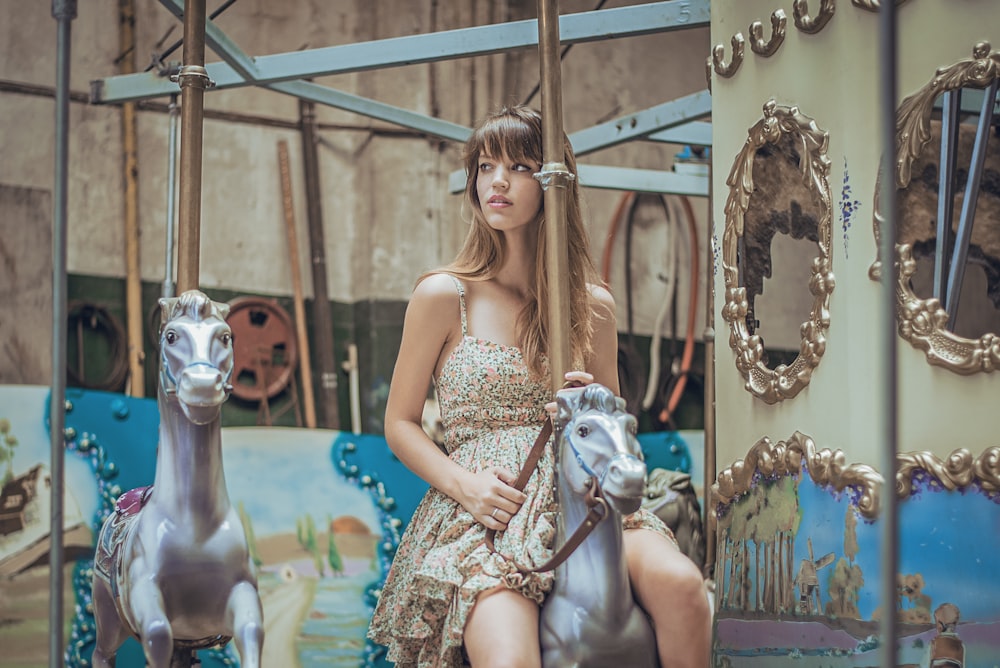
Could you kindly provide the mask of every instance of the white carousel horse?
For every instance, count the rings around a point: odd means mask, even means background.
[[[118,650],[129,634],[139,638],[150,668],[166,668],[186,661],[196,650],[234,640],[244,668],[259,668],[263,637],[262,610],[243,526],[229,499],[224,476],[221,447],[221,408],[232,388],[233,354],[232,333],[225,321],[229,306],[211,301],[199,291],[191,290],[177,298],[161,299],[160,362],[158,405],[160,417],[158,450],[154,486],[132,490],[121,496],[99,535],[92,588],[97,637],[92,664],[97,668],[112,667]]]
[[[646,468],[636,435],[636,419],[624,410],[624,401],[600,384],[590,384],[580,389],[560,392],[557,396],[556,443],[558,449],[557,492],[560,511],[557,527],[557,544],[563,545],[569,532],[598,516],[593,532],[556,568],[554,586],[542,608],[540,624],[543,664],[547,668],[656,668],[659,664],[651,622],[633,599],[623,548],[622,516],[638,510],[643,499]]]

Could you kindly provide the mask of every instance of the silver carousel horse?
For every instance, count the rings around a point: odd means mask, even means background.
[[[177,298],[161,299],[160,362],[158,399],[159,439],[154,486],[128,491],[119,498],[115,510],[106,520],[99,535],[92,588],[97,637],[92,664],[98,668],[113,666],[118,649],[130,634],[140,641],[150,668],[189,665],[195,650],[234,640],[244,668],[259,668],[263,637],[262,609],[243,525],[229,501],[223,469],[221,445],[221,408],[232,388],[233,354],[232,333],[225,321],[229,306],[211,301],[199,291],[191,290]]]
[[[636,435],[636,419],[624,410],[624,401],[600,384],[590,384],[580,389],[563,391],[557,394],[556,442],[558,449],[557,492],[560,511],[557,527],[557,544],[564,544],[569,531],[594,517],[592,508],[603,506],[604,519],[598,519],[592,533],[556,568],[554,586],[542,608],[540,624],[543,664],[547,668],[655,668],[659,666],[654,633],[648,617],[633,599],[623,548],[622,516],[636,511],[643,500],[646,469]]]

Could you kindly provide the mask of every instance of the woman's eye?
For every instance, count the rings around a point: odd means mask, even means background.
[[[529,172],[533,171],[529,165],[521,164],[517,164],[513,167],[515,171],[525,172]]]
[[[486,172],[490,170],[492,166],[490,163],[487,163],[483,162],[485,163],[480,163],[479,168],[480,172]]]

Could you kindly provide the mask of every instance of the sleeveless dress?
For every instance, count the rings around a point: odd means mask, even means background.
[[[527,499],[503,532],[497,534],[494,554],[484,542],[486,528],[454,500],[432,487],[415,510],[397,550],[370,625],[368,637],[388,648],[388,659],[400,667],[463,667],[463,627],[480,593],[503,585],[541,604],[552,587],[553,572],[525,574],[516,569],[515,562],[529,568],[541,565],[552,556],[556,527],[552,439],[524,489]],[[519,349],[468,335],[464,285],[455,277],[461,308],[462,339],[442,366],[436,385],[448,456],[467,469],[477,471],[500,465],[517,475],[546,417],[544,406],[553,398],[547,382],[531,376]],[[648,510],[642,509],[623,520],[625,528],[649,528],[674,539],[664,524]]]

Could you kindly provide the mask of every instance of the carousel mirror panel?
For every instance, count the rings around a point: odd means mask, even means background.
[[[1000,363],[1000,151],[1000,116],[996,110],[1000,55],[985,41],[973,46],[972,57],[939,69],[925,87],[902,101],[897,113],[896,182],[899,214],[896,229],[897,300],[898,330],[901,337],[925,352],[929,362],[963,375],[994,370]],[[876,204],[874,223],[876,242],[880,239],[881,208]],[[878,281],[882,268],[878,257],[868,273]]]
[[[835,285],[831,262],[831,196],[829,183],[828,134],[795,107],[779,105],[772,99],[763,106],[764,116],[749,130],[747,141],[735,161],[727,181],[730,190],[725,207],[726,220],[722,243],[722,264],[727,297],[721,314],[730,327],[730,345],[736,354],[736,366],[745,379],[745,389],[770,405],[795,396],[810,382],[811,375],[825,351],[830,297]],[[784,338],[798,341],[798,349],[787,350],[765,345],[765,335],[780,340],[782,332],[775,332],[774,319],[767,314],[795,308],[801,304],[802,320],[798,335]]]

